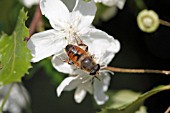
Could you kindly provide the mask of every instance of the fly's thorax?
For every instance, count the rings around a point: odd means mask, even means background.
[[[88,57],[84,58],[81,62],[81,68],[89,72],[91,76],[92,75],[95,75],[98,70],[99,72],[100,66],[101,65],[97,64],[96,63],[91,57]]]

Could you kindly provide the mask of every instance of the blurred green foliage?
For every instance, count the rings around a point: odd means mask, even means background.
[[[108,107],[108,106],[101,110],[103,111],[97,113],[135,113],[137,111],[139,113],[144,113],[137,110],[141,109],[141,106],[143,106],[144,101],[151,96],[162,91],[168,90],[170,89],[170,85],[166,85],[164,86],[159,86],[143,94],[139,94],[125,90],[126,91],[120,91],[111,93],[110,91],[110,98],[111,98],[109,103],[111,103],[110,107]],[[142,107],[142,111],[144,111],[143,109]]]
[[[0,31],[3,31],[7,33],[7,34],[11,34],[15,27],[18,16],[19,11],[22,7],[22,6],[19,1],[20,0],[0,0],[0,9],[1,7],[0,13],[1,17],[0,15]]]
[[[64,74],[57,72],[52,65],[51,60],[52,59],[48,58],[46,59],[45,59],[40,62],[39,62],[38,66],[39,64],[45,72],[47,76],[49,76],[51,80],[52,84],[56,85],[55,86],[59,85],[59,84],[64,78],[63,74],[64,76]]]

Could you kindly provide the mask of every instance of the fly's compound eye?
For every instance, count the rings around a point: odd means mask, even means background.
[[[100,65],[98,63],[92,70],[90,73],[90,75],[94,75],[99,71],[100,67]]]

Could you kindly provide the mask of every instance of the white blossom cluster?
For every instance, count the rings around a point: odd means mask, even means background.
[[[107,33],[92,26],[92,23],[96,13],[97,8],[93,0],[86,2],[82,0],[75,0],[75,2],[72,2],[72,7],[68,5],[69,4],[62,0],[40,0],[39,4],[42,13],[49,21],[52,27],[52,29],[37,33],[31,36],[30,40],[28,42],[27,46],[31,51],[33,57],[31,62],[37,62],[47,57],[52,56],[52,63],[55,69],[60,72],[65,73],[70,75],[62,81],[62,83],[58,86],[57,91],[57,95],[60,96],[63,91],[69,91],[75,89],[74,99],[78,103],[82,102],[87,93],[87,92],[93,95],[95,100],[98,105],[102,105],[107,101],[109,97],[105,93],[108,89],[110,81],[109,71],[100,70],[99,72],[98,79],[94,78],[93,76],[88,74],[82,70],[74,66],[60,60],[60,58],[68,58],[68,57],[64,49],[69,44],[77,45],[75,38],[80,38],[83,42],[83,43],[87,45],[89,49],[88,51],[90,54],[95,56],[95,61],[102,66],[107,66],[111,61],[115,55],[120,49],[120,45],[119,41],[115,39],[111,36],[107,34]],[[70,2],[73,0],[69,0]]]
[[[125,0],[94,0],[95,3],[101,3],[107,6],[111,6],[109,7],[115,6],[119,8],[120,9],[122,9],[125,3]],[[30,8],[31,6],[39,3],[39,0],[21,0],[21,1],[26,7]],[[70,2],[70,1],[67,0],[67,2],[71,3]]]
[[[39,3],[39,0],[20,0],[25,6],[29,8],[33,6],[31,5],[35,5]]]
[[[10,84],[5,86],[0,87],[0,106],[2,106],[3,102],[4,100],[5,102],[5,98],[8,94],[9,92],[9,95],[6,101],[2,110],[5,112],[14,113],[22,113],[22,110],[29,106],[30,102],[30,99],[27,91],[23,86],[22,84],[16,83],[12,83],[14,84]]]

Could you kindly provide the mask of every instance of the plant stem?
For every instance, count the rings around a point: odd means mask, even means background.
[[[143,0],[135,0],[136,6],[138,9],[142,10],[147,8]]]
[[[113,72],[126,73],[149,73],[162,74],[169,75],[170,73],[170,71],[164,70],[159,70],[145,69],[128,69],[124,68],[110,67],[106,67],[101,70],[108,70]]]
[[[170,111],[170,105],[167,110],[166,109],[165,113],[169,113]]]
[[[30,25],[29,30],[29,37],[27,37],[23,40],[28,41],[29,40],[31,35],[35,32],[36,27],[38,23],[41,19],[42,15],[41,14],[40,7],[38,4],[33,18]]]
[[[170,23],[164,20],[160,19],[160,24],[166,26],[170,27]]]
[[[32,21],[30,26],[30,30],[29,33],[30,31],[30,36],[34,33],[36,26],[38,22],[41,18],[41,13],[39,4],[38,6],[37,4],[37,8]]]
[[[14,84],[15,83],[12,83],[7,93],[4,98],[0,107],[0,113],[3,111],[3,108],[9,96],[11,91]]]

